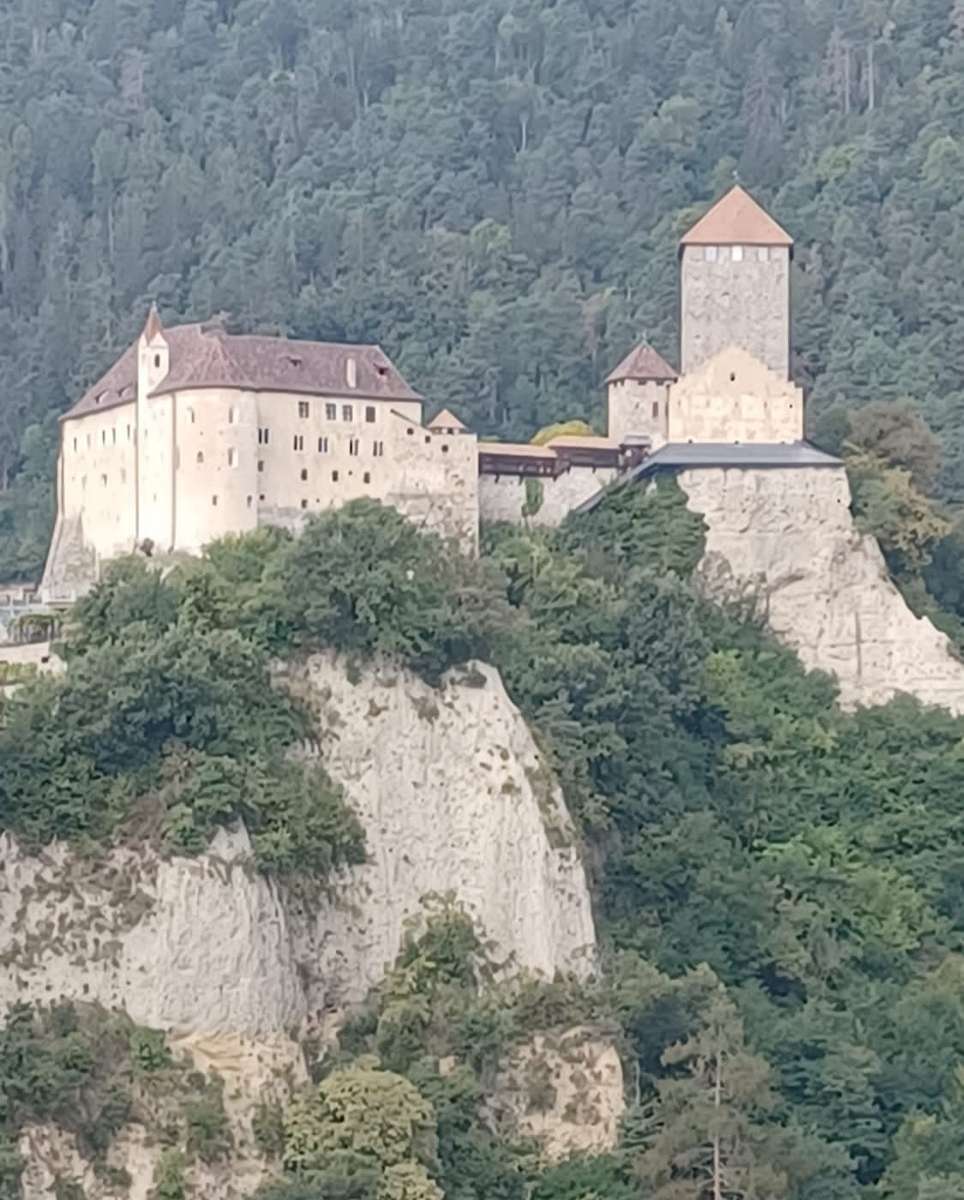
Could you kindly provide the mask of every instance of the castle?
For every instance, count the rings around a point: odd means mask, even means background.
[[[164,327],[154,308],[139,339],[62,418],[57,477],[57,517],[41,591],[48,603],[70,602],[96,579],[104,561],[132,551],[198,553],[210,540],[269,524],[297,530],[310,515],[364,495],[392,505],[421,525],[475,548],[480,519],[556,524],[573,508],[591,506],[614,480],[644,478],[654,471],[730,467],[836,466],[840,463],[805,443],[803,392],[789,380],[791,237],[744,191],[736,186],[683,237],[680,247],[681,342],[679,372],[646,344],[635,347],[608,377],[608,437],[557,437],[542,446],[481,441],[447,409],[425,424],[422,400],[378,346],[311,343],[269,337],[233,336],[214,323]]]

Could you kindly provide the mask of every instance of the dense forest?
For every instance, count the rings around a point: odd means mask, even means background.
[[[524,438],[553,419],[598,413],[600,379],[641,334],[673,359],[676,341],[676,238],[689,220],[736,177],[754,190],[796,236],[794,373],[811,391],[812,418],[833,405],[907,399],[919,408],[945,448],[939,491],[949,501],[964,499],[964,307],[960,285],[964,214],[964,6],[957,0],[302,0],[8,0],[0,18],[0,576],[36,575],[48,533],[56,417],[135,335],[153,298],[168,321],[226,313],[237,328],[381,342],[433,405],[449,404],[480,432]]]
[[[655,490],[625,489],[553,533],[492,528],[480,559],[465,559],[391,510],[363,500],[313,520],[299,541],[266,530],[225,541],[160,577],[144,559],[118,562],[74,614],[66,676],[30,683],[5,704],[0,730],[0,826],[33,846],[64,836],[92,855],[119,838],[146,837],[180,855],[202,852],[216,827],[242,818],[253,832],[257,866],[272,875],[323,880],[331,866],[360,859],[364,834],[327,778],[288,761],[283,750],[304,733],[300,703],[266,685],[268,661],[335,645],[358,662],[389,652],[434,685],[448,667],[479,657],[497,664],[562,784],[590,865],[604,969],[601,979],[492,985],[483,930],[445,898],[315,1069],[315,1084],[285,1108],[259,1115],[258,1135],[278,1171],[261,1200],[707,1200],[715,1138],[729,1197],[751,1200],[958,1200],[964,1192],[964,876],[961,861],[964,720],[904,698],[878,709],[841,713],[832,679],[810,673],[751,622],[701,600],[689,577],[704,548],[704,528],[673,481]],[[18,1200],[16,1133],[33,1120],[57,1120],[96,1152],[156,1086],[179,1086],[158,1036],[88,1010],[17,1010],[0,1036],[0,1197]],[[623,1055],[630,1104],[616,1151],[545,1168],[527,1145],[497,1135],[484,1118],[485,1087],[502,1055],[536,1029],[564,1029],[585,1021],[609,1031]],[[194,1157],[230,1158],[219,1095],[184,1095],[168,1119],[161,1200],[186,1200],[182,1173]],[[544,1103],[549,1080],[532,1079],[532,1104]],[[108,1069],[95,1047],[122,1042]]]

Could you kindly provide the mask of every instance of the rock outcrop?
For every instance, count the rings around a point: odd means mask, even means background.
[[[245,829],[222,831],[199,859],[166,858],[146,849],[119,848],[100,860],[80,857],[61,844],[31,855],[8,836],[0,838],[0,1011],[17,1000],[47,1003],[67,998],[121,1010],[137,1023],[165,1030],[174,1049],[188,1053],[198,1067],[219,1072],[238,1150],[228,1195],[249,1193],[260,1173],[250,1130],[253,1103],[279,1097],[306,1077],[298,1040],[307,1035],[325,1035],[333,1018],[365,995],[394,960],[408,926],[433,894],[452,895],[471,912],[489,939],[489,953],[507,970],[588,975],[594,968],[596,949],[589,894],[567,810],[522,717],[508,698],[496,670],[478,664],[451,673],[437,690],[395,668],[351,670],[332,655],[319,655],[287,675],[289,685],[309,690],[320,711],[318,754],[364,822],[369,862],[338,877],[312,898],[268,879],[254,870]],[[41,1127],[27,1137],[38,1164],[28,1181],[36,1197],[45,1196],[43,1158],[71,1160],[70,1142]]]
[[[848,707],[880,704],[903,692],[925,703],[964,713],[964,666],[954,654],[949,640],[928,619],[914,616],[891,580],[876,540],[857,531],[850,510],[851,495],[843,467],[796,468],[751,470],[718,468],[681,472],[678,481],[688,496],[688,508],[703,515],[707,526],[706,550],[697,572],[706,593],[719,600],[751,600],[775,635],[798,653],[806,667],[833,673],[839,682],[841,702]]]

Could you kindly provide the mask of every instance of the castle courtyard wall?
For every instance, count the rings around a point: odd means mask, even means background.
[[[481,520],[488,522],[506,522],[533,527],[557,527],[570,511],[599,492],[618,476],[617,468],[573,467],[557,477],[522,477],[514,475],[480,475],[478,481],[479,512]],[[538,497],[537,505],[529,505],[536,510],[526,517],[523,511],[532,492]]]

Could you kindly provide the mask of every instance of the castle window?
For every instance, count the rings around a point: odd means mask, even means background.
[[[131,426],[128,424],[126,427],[126,437],[128,442],[132,441],[131,440]]]
[[[325,417],[329,420],[337,420],[337,406],[333,403],[327,403],[325,406]]]
[[[81,480],[82,491],[86,489],[87,480],[87,476],[83,476]]]
[[[446,454],[449,450],[448,444],[443,444],[441,447],[441,451]]]
[[[196,462],[199,464],[203,464],[204,460],[204,456],[203,451],[198,451],[196,455]]]
[[[346,364],[346,378],[348,386],[353,389],[357,386],[357,361],[352,357],[348,357]]]
[[[759,262],[765,262],[769,261],[769,247],[765,246],[757,247],[757,258]]]
[[[253,498],[250,494],[246,498],[246,505],[249,510],[253,504]]]
[[[111,431],[111,435],[112,445],[116,445],[117,438],[116,433],[117,435],[116,426]]]
[[[430,444],[432,440],[430,435],[426,435],[424,440],[426,444]]]
[[[74,452],[76,452],[78,448],[78,440],[75,436],[73,439],[73,448]]]
[[[237,421],[237,410],[235,406],[230,406],[228,414],[229,424],[235,424]]]
[[[732,260],[735,262],[742,262],[744,255],[744,248],[740,245],[734,245],[732,248]]]
[[[376,410],[374,406],[366,406],[365,411],[365,419],[367,423],[374,423],[376,419]]]
[[[121,469],[121,482],[126,484],[127,480],[127,473],[125,469]]]
[[[363,482],[368,485],[371,481],[371,476],[369,472],[364,472],[363,477]]]
[[[355,438],[350,438],[348,444],[349,454],[355,456],[359,454],[359,439]]]
[[[218,503],[218,497],[216,494],[212,496],[212,507],[217,507]]]
[[[158,353],[154,357],[154,367],[157,369],[161,367],[161,357]]]
[[[715,246],[706,246],[704,249],[704,253],[705,261],[710,262],[716,262],[718,257],[718,248]]]
[[[318,438],[318,453],[328,453],[329,447],[329,442],[327,437],[322,436]]]
[[[236,467],[238,463],[238,456],[236,448],[229,448],[227,455],[228,467]]]
[[[192,407],[188,407],[187,412],[188,419],[190,424],[195,424],[195,412]]]
[[[413,428],[409,427],[406,430],[407,437],[408,436],[412,436],[414,432]]]
[[[659,401],[653,401],[652,408],[652,419],[658,419],[659,415]]]
[[[101,478],[102,482],[102,486],[107,486],[108,481],[108,477],[106,474],[102,474]]]
[[[339,479],[339,473],[337,470],[333,470],[331,475],[332,481],[337,483]]]
[[[384,443],[381,441],[377,441],[373,443],[373,456],[378,457],[384,456]]]
[[[106,430],[102,430],[101,433],[102,446],[106,444]]]
[[[270,431],[267,427],[258,429],[258,444],[267,445],[269,442]]]
[[[308,507],[308,499],[301,499],[300,505],[302,510],[306,510]]]
[[[259,494],[259,502],[264,502],[266,498],[265,494]]]
[[[304,439],[303,435],[294,435],[293,442],[293,450],[300,451],[304,449]]]
[[[351,405],[344,405],[342,409],[342,417],[344,421],[349,422],[353,421],[353,409]]]
[[[303,468],[300,473],[300,477],[302,481],[307,481],[308,477],[308,473],[307,469]]]
[[[257,471],[260,473],[264,471],[264,465],[265,465],[263,460],[258,460],[257,467]]]
[[[309,402],[305,401],[298,401],[298,416],[302,419],[308,419],[310,410]]]

